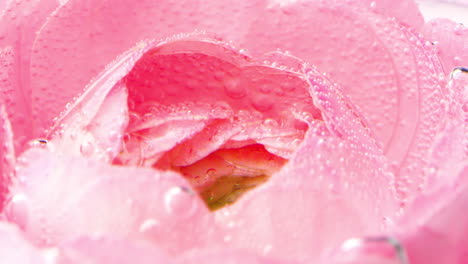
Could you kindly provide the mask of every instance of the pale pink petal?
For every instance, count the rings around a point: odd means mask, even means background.
[[[32,138],[31,97],[30,78],[30,60],[33,43],[36,37],[36,33],[44,23],[47,17],[55,8],[59,6],[59,1],[55,0],[21,1],[23,0],[4,0],[0,6],[0,47],[9,47],[4,50],[0,50],[0,62],[4,67],[0,74],[5,74],[9,77],[4,80],[5,76],[0,76],[3,81],[0,89],[3,97],[7,91],[6,95],[10,100],[7,104],[7,111],[9,114],[15,134],[15,147],[18,152],[22,152],[25,147],[25,143]],[[38,118],[42,118],[39,114]]]
[[[444,171],[448,174],[442,175],[457,180],[450,182],[426,195],[421,196],[413,202],[400,226],[396,232],[401,238],[408,253],[410,263],[418,264],[447,263],[464,263],[468,256],[468,249],[466,246],[468,242],[468,233],[466,208],[468,207],[468,163],[464,162],[465,163],[453,164],[450,171]]]
[[[281,48],[286,49],[308,60],[315,57],[311,62],[329,57],[331,51],[333,60],[348,61],[341,65],[328,64],[334,69],[347,69],[347,65],[362,61],[357,68],[370,63],[365,69],[374,72],[379,62],[372,63],[373,54],[363,61],[359,58],[351,58],[344,47],[349,43],[363,42],[359,46],[363,47],[366,41],[361,39],[364,35],[355,34],[350,28],[354,27],[353,18],[344,18],[350,12],[343,12],[339,8],[335,13],[340,18],[319,16],[312,7],[301,8],[303,2],[318,6],[322,1],[268,1],[264,0],[246,1],[225,0],[221,1],[199,0],[183,1],[165,0],[156,2],[149,0],[135,2],[128,0],[123,0],[116,5],[114,1],[106,0],[93,1],[93,6],[78,0],[70,0],[52,15],[40,32],[34,49],[36,53],[32,60],[33,74],[34,113],[44,113],[47,117],[37,121],[38,127],[44,129],[54,116],[58,115],[57,109],[63,108],[65,104],[82,91],[85,84],[111,60],[136,42],[148,38],[163,39],[173,35],[190,33],[196,30],[215,33],[227,41],[231,41],[252,52],[260,54]],[[413,1],[397,1],[380,0],[376,1],[350,1],[349,5],[339,1],[338,5],[344,5],[344,10],[351,9],[363,12],[362,17],[373,14],[370,10],[392,16],[416,27],[421,24],[422,19]],[[346,34],[337,33],[341,32],[349,32],[352,38],[342,44],[338,50],[332,45],[328,51],[321,49],[320,45],[327,47],[330,42],[325,39],[332,35],[337,38],[335,43],[339,43]],[[299,7],[307,15],[306,21],[298,21],[288,6]],[[269,25],[280,24],[272,31],[270,25],[267,30],[271,36],[264,35],[263,21]],[[365,81],[362,77],[373,75],[357,72],[362,87]],[[48,102],[49,110],[43,111],[43,102]],[[263,44],[271,39],[273,46]],[[328,32],[324,35],[317,31],[323,29]],[[301,35],[290,34],[291,30]],[[327,34],[335,30],[337,34]],[[356,54],[354,49],[348,53]],[[318,47],[321,52],[315,52]],[[327,5],[330,1],[323,1]]]
[[[358,5],[362,5],[366,7],[375,12],[391,18],[395,18],[405,25],[410,26],[413,28],[418,29],[423,26],[424,20],[416,2],[417,1],[411,0],[355,0],[351,3]]]
[[[254,16],[256,11],[251,7],[257,4],[252,1],[221,1],[199,0],[183,1],[167,0],[155,2],[151,0],[144,0],[137,3],[132,0],[122,0],[117,4],[112,0],[96,0],[91,4],[78,0],[70,0],[54,13],[39,33],[34,49],[35,53],[32,59],[33,108],[35,116],[41,114],[42,119],[35,119],[39,133],[48,126],[53,118],[57,116],[66,103],[81,92],[92,76],[96,75],[99,71],[119,54],[133,46],[139,41],[148,38],[163,39],[176,34],[192,33],[196,30],[206,30],[210,32],[233,35],[234,40],[249,28],[248,21]]]
[[[291,264],[300,263],[298,262],[284,261],[268,258],[261,255],[257,255],[247,251],[231,249],[227,249],[222,247],[214,247],[198,250],[193,251],[178,257],[176,263],[185,264],[195,264],[199,263],[212,264],[216,264],[221,262],[227,264],[235,264],[239,263],[252,264],[279,264],[286,263]]]
[[[30,116],[30,105],[27,98],[25,98],[25,92],[17,82],[20,74],[19,61],[18,55],[11,46],[3,49],[0,48],[0,63],[1,67],[0,74],[0,103],[4,105],[4,108],[12,124],[13,133],[15,134],[15,143],[14,141],[15,150],[19,153],[25,149],[27,140],[31,140],[32,135],[31,130],[32,120]]]
[[[255,20],[244,44],[253,53],[280,48],[288,51],[292,54],[318,66],[320,70],[326,72],[341,85],[344,94],[348,96],[365,118],[376,139],[383,147],[387,156],[393,163],[393,170],[399,177],[397,184],[402,199],[416,191],[424,180],[420,169],[427,163],[425,154],[437,131],[436,124],[442,120],[445,96],[443,86],[444,74],[432,47],[411,30],[391,19],[363,9],[356,8],[353,4],[340,1],[299,1],[293,4],[272,8],[269,12]],[[298,45],[298,43],[312,43],[308,45]]]
[[[127,87],[121,80],[131,69],[135,61],[138,60],[151,45],[147,43],[141,43],[124,54],[123,54],[105,69],[87,88],[85,92],[78,98],[67,104],[67,107],[55,121],[56,122],[48,131],[47,137],[55,146],[54,151],[74,155],[81,155],[105,161],[111,161],[118,153],[123,133],[127,126],[129,120],[127,104]]]
[[[55,154],[39,148],[33,148],[24,153],[20,158],[18,174],[19,181],[12,187],[12,202],[5,208],[8,219],[17,223],[36,244],[45,245],[54,245],[82,235],[99,236],[108,234],[116,237],[151,241],[157,244],[164,250],[172,254],[196,247],[202,247],[214,235],[212,225],[212,216],[208,214],[208,210],[199,197],[192,192],[183,178],[172,172],[163,172],[145,168],[111,166],[104,163],[78,157],[70,157]]]
[[[429,152],[430,157],[428,165],[426,169],[427,178],[426,183],[426,189],[438,189],[443,186],[454,181],[458,175],[450,172],[454,165],[464,161],[468,158],[468,70],[463,68],[458,68],[452,71],[448,84],[449,98],[447,105],[446,117],[443,123],[438,124],[441,128],[440,132],[433,142]]]
[[[40,264],[44,264],[46,263],[45,259],[36,248],[35,248],[26,240],[21,232],[17,227],[10,223],[0,222],[0,260],[4,263],[27,264],[35,263]]]
[[[130,264],[134,263],[145,264],[153,264],[157,263],[166,264],[174,263],[159,249],[151,244],[125,240],[121,239],[97,238],[82,237],[62,244],[57,250],[57,256],[55,257],[54,264],[80,264],[84,263],[89,264],[100,264],[104,263],[117,264]]]
[[[435,19],[426,23],[422,29],[423,35],[437,47],[439,56],[443,64],[446,75],[450,73],[454,67],[463,66],[468,66],[468,29],[467,27],[447,19]]]
[[[384,232],[395,217],[395,212],[398,207],[391,184],[393,176],[386,169],[386,161],[378,147],[369,135],[358,114],[351,108],[348,100],[342,96],[337,88],[325,77],[316,73],[313,69],[308,69],[308,75],[311,85],[310,92],[316,105],[322,111],[327,129],[320,123],[310,122],[306,137],[295,154],[284,167],[265,184],[252,191],[235,204],[215,212],[218,226],[222,229],[225,242],[229,245],[254,251],[259,254],[281,259],[307,261],[317,261],[321,254],[339,245],[343,240],[352,237]]]
[[[14,172],[15,162],[15,154],[13,144],[13,136],[11,126],[3,105],[0,101],[0,142],[2,142],[0,149],[0,211],[2,210],[8,194]]]

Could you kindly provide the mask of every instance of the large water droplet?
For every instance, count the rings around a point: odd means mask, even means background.
[[[164,201],[165,209],[170,213],[176,215],[180,217],[189,217],[193,215],[196,209],[196,200],[190,190],[185,187],[171,187],[166,193],[164,197]]]
[[[5,215],[7,219],[11,222],[16,223],[20,228],[24,230],[26,227],[29,219],[28,210],[28,199],[26,195],[21,193],[18,193],[12,197],[5,210]]]

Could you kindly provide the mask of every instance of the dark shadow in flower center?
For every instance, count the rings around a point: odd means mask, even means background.
[[[188,166],[171,166],[171,169],[179,173],[185,177],[199,194],[211,210],[216,210],[233,203],[238,199],[246,192],[265,182],[285,164],[287,160],[272,154],[267,151],[263,145],[255,144],[235,149],[221,149],[214,152],[202,159]],[[155,167],[166,167],[159,162]]]

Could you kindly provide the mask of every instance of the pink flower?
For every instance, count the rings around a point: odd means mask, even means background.
[[[226,0],[162,0],[28,1],[12,0],[0,4],[0,92],[0,137],[4,143],[0,151],[0,199],[3,222],[0,227],[0,259],[13,263],[214,263],[222,262],[241,263],[465,263],[468,258],[466,217],[468,178],[468,97],[467,50],[468,28],[443,19],[425,23],[414,1]]]

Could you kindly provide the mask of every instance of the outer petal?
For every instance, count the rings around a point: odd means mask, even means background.
[[[194,264],[199,263],[214,264],[222,262],[226,264],[234,264],[238,263],[253,264],[280,264],[284,263],[293,264],[300,262],[292,262],[290,261],[286,262],[269,258],[254,254],[250,252],[246,251],[214,247],[190,252],[179,257],[176,263],[185,264]]]
[[[446,171],[446,176],[457,180],[443,186],[429,194],[418,198],[411,206],[405,219],[401,224],[402,228],[398,233],[403,240],[409,256],[410,263],[418,264],[447,263],[464,263],[468,255],[468,249],[466,246],[468,242],[467,221],[465,213],[468,207],[468,163],[464,162],[459,164],[453,164],[450,171]]]
[[[8,118],[10,119],[13,127],[12,128],[15,135],[15,148],[18,153],[24,150],[26,142],[32,138],[31,127],[32,119],[30,115],[30,104],[25,96],[24,90],[22,88],[17,82],[20,74],[19,59],[18,55],[11,46],[9,46],[0,50],[0,104],[3,104]]]
[[[318,260],[321,254],[340,244],[343,240],[349,237],[382,232],[393,217],[397,206],[391,187],[392,176],[386,169],[385,159],[366,131],[360,119],[339,92],[326,78],[311,71],[308,76],[312,85],[310,91],[315,100],[316,105],[322,110],[329,130],[319,124],[309,123],[310,127],[306,137],[293,158],[265,184],[249,193],[235,204],[216,212],[217,223],[223,231],[225,242],[236,247],[245,248],[267,256],[283,259],[313,262]]]
[[[132,243],[131,241],[118,239],[98,238],[100,239],[83,237],[63,244],[57,251],[57,256],[55,257],[54,264],[82,264],[80,263],[95,264],[109,263],[116,264],[130,264],[135,263],[148,264],[161,263],[168,264],[173,263],[168,256],[163,253],[156,246],[145,243]]]
[[[426,23],[423,28],[422,31],[426,38],[436,44],[438,50],[438,54],[442,61],[446,74],[450,73],[455,67],[468,65],[468,29],[467,27],[447,19],[436,19]]]
[[[411,30],[390,19],[356,8],[341,1],[314,2],[304,1],[280,8],[275,8],[254,22],[248,36],[246,46],[252,48],[252,52],[259,50],[281,48],[318,66],[320,70],[326,72],[343,87],[343,91],[363,114],[369,127],[383,146],[386,156],[393,162],[393,170],[399,177],[397,183],[400,193],[400,198],[404,198],[417,190],[424,178],[416,175],[422,175],[420,170],[427,162],[426,152],[438,129],[437,124],[444,118],[444,104],[446,97],[442,84],[444,77],[441,66],[432,48]],[[306,47],[296,43],[314,43]],[[275,30],[267,30],[273,26]]]
[[[0,47],[9,47],[4,50],[0,50],[0,64],[4,67],[0,74],[6,74],[6,80],[4,76],[0,76],[3,82],[0,88],[1,95],[9,98],[6,110],[10,117],[15,135],[15,147],[18,152],[23,151],[26,142],[32,138],[31,100],[30,77],[30,61],[32,45],[36,37],[36,33],[41,27],[52,10],[59,6],[59,1],[55,0],[36,0],[32,1],[12,0],[4,0],[0,5],[0,43]]]
[[[205,0],[180,1],[170,0],[159,1],[145,0],[137,3],[132,0],[104,0],[94,1],[92,5],[79,0],[70,0],[55,13],[40,32],[34,48],[35,54],[32,60],[33,76],[34,111],[35,115],[47,115],[47,119],[37,120],[37,133],[41,132],[53,118],[59,114],[58,109],[62,109],[69,100],[80,93],[91,77],[98,73],[102,68],[119,54],[133,46],[136,42],[146,38],[162,39],[177,34],[207,29],[212,32],[221,33],[230,32],[236,36],[248,28],[248,22],[255,12],[250,6],[256,6],[255,2],[222,1],[216,2]]]
[[[18,228],[10,223],[0,222],[0,258],[3,263],[28,264],[35,263],[40,264],[44,264],[46,263],[45,259],[36,248],[33,247],[23,236]]]
[[[0,211],[2,210],[5,202],[8,195],[9,189],[12,182],[12,178],[14,171],[15,163],[15,159],[13,143],[13,136],[8,118],[3,105],[0,102],[0,142],[2,142],[2,145],[0,149]]]
[[[18,178],[22,180],[15,184],[12,191],[13,199],[6,209],[7,217],[19,225],[35,243],[43,245],[53,245],[82,235],[99,236],[108,234],[115,237],[153,241],[166,251],[174,253],[201,246],[213,235],[211,227],[212,217],[199,197],[193,194],[181,177],[174,173],[156,171],[152,169],[125,167],[116,167],[85,159],[54,154],[42,149],[34,148],[22,154]]]

